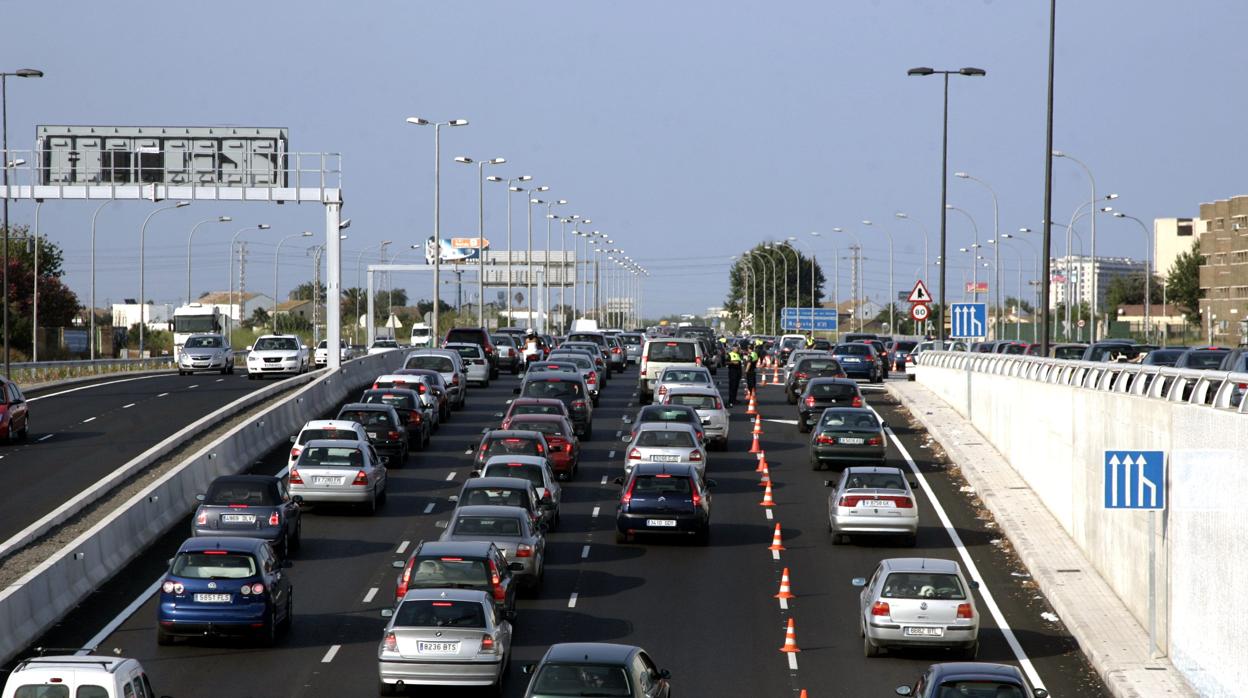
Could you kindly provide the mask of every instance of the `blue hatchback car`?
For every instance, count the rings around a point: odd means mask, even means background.
[[[230,538],[199,537],[186,540],[171,561],[169,570],[161,587],[157,618],[157,642],[161,645],[171,644],[176,637],[250,636],[267,645],[274,642],[279,631],[287,630],[293,618],[292,587],[286,569],[293,563],[278,558],[269,542],[253,538]]]
[[[832,349],[832,353],[844,371],[847,377],[856,378],[865,378],[872,382],[882,381],[882,368],[874,346],[864,342],[838,344]]]

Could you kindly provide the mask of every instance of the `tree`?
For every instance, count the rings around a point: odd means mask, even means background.
[[[1199,297],[1200,292],[1199,269],[1205,262],[1199,250],[1199,240],[1196,240],[1188,251],[1178,255],[1168,272],[1165,292],[1169,303],[1176,305],[1182,311],[1188,323],[1199,325]]]
[[[289,300],[313,300],[313,294],[314,286],[312,282],[305,282],[292,289],[289,295]],[[321,283],[317,297],[322,300],[326,298],[326,286]]]
[[[423,316],[427,313],[433,312],[433,304],[431,300],[420,299],[416,304],[417,311],[421,317],[423,323]],[[439,313],[442,314],[453,312],[454,308],[446,302],[439,299]]]
[[[1143,305],[1145,294],[1145,274],[1141,272],[1137,274],[1130,274],[1115,276],[1110,282],[1106,292],[1106,311],[1111,319],[1116,317],[1118,307],[1122,305]],[[1153,277],[1149,291],[1150,303],[1155,304],[1160,304],[1163,298],[1161,282],[1158,278]]]
[[[364,288],[356,287],[351,287],[344,290],[341,305],[342,318],[350,318],[352,323],[357,322],[360,316],[366,313],[367,303],[367,292]],[[357,307],[359,314],[357,316]]]
[[[1007,296],[1003,302],[1008,313],[1017,307],[1023,314],[1030,314],[1034,311],[1034,307],[1031,302],[1011,296]]]
[[[725,301],[725,310],[739,317],[749,317],[758,312],[753,324],[753,332],[761,332],[764,326],[770,328],[773,322],[779,327],[780,307],[809,307],[811,303],[811,278],[813,265],[815,288],[814,305],[819,306],[825,297],[821,289],[826,280],[819,264],[814,258],[804,256],[793,248],[786,245],[780,250],[759,244],[738,259],[729,271],[729,294]],[[751,290],[757,293],[758,303],[756,307],[747,307],[753,299]],[[782,257],[787,258],[787,295],[785,279],[781,278],[786,270]],[[777,308],[772,309],[773,285]],[[797,292],[800,279],[800,298]]]
[[[252,327],[265,327],[271,324],[271,314],[264,307],[257,307],[249,319],[248,324]]]
[[[385,319],[387,312],[393,307],[401,307],[406,306],[408,300],[406,290],[401,288],[390,291],[383,290],[376,293],[376,298],[374,310],[375,317],[379,319]],[[361,303],[361,312],[364,312],[365,304]]]
[[[10,348],[26,352],[30,351],[33,325],[34,289],[35,282],[34,267],[35,240],[29,236],[27,226],[11,226],[10,231],[11,241],[9,249],[8,278],[9,285],[5,292],[5,298],[9,305],[10,321]],[[38,293],[40,327],[66,327],[71,325],[80,308],[79,298],[61,281],[63,255],[59,246],[44,235],[38,239],[39,259]]]

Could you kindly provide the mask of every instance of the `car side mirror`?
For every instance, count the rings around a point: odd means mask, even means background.
[[[289,437],[289,442],[293,444],[297,442],[297,435],[293,435]]]
[[[470,471],[469,476],[471,478],[481,477],[481,471],[479,470],[474,470]]]
[[[196,494],[195,497],[196,501],[203,502],[207,499],[206,498],[205,494],[200,493],[202,494]]]
[[[293,568],[294,564],[293,560],[287,559],[283,559],[280,566],[284,569],[288,569]]]
[[[501,614],[502,619],[510,623],[515,622],[517,615],[516,611],[512,610],[504,610]]]
[[[908,696],[912,695],[912,687],[904,685],[896,688],[896,694],[902,696]]]
[[[918,484],[917,480],[912,480],[908,482],[910,483],[909,484],[912,489],[918,488],[919,484]]]
[[[624,481],[624,480],[623,476],[616,476],[612,481],[614,484],[619,485],[623,485]]]
[[[532,674],[536,668],[536,664],[526,664],[521,669],[523,674],[528,675]]]
[[[457,503],[459,500],[459,496],[457,495],[452,495],[448,497],[449,501]]]
[[[1033,689],[1033,694],[1035,698],[1047,698],[1051,694],[1045,689],[1041,688]]]
[[[517,395],[521,394],[519,393],[521,392],[519,387],[513,389],[513,394]]]
[[[981,587],[979,582],[975,580],[971,580],[969,584],[970,584],[970,586],[973,590],[977,590]]]
[[[540,500],[542,504],[549,504],[553,503],[553,499],[549,493],[542,495],[541,500]]]
[[[385,608],[380,611],[380,615],[384,618],[391,618],[394,614],[394,609],[389,608]]]
[[[666,680],[671,678],[671,674],[669,670],[664,669],[659,672],[659,678]]]
[[[398,569],[403,569],[407,564],[402,560],[396,560],[392,562],[392,567]]]
[[[630,435],[624,435],[626,436],[621,436],[621,442],[627,443],[632,441],[632,436]]]
[[[511,571],[523,571],[524,567],[524,564],[520,562],[510,562],[507,568]]]
[[[851,584],[856,587],[865,587],[867,583],[867,579],[860,577],[856,577],[851,580]]]

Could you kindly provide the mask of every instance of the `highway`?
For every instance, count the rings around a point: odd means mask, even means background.
[[[0,494],[0,541],[6,540],[117,468],[189,424],[248,393],[271,384],[267,381],[248,381],[244,372],[227,375],[205,373],[183,376],[172,373],[129,377],[121,375],[89,383],[35,391],[28,396],[32,427],[27,441],[0,446],[0,466],[4,473],[4,486]]]
[[[911,652],[864,659],[856,621],[857,592],[849,579],[869,575],[880,558],[918,555],[959,558],[948,529],[954,530],[984,585],[976,595],[982,619],[980,660],[1019,664],[1019,653],[1054,696],[1107,696],[1106,690],[1062,626],[1041,617],[1049,609],[1025,575],[996,545],[994,532],[943,466],[931,463],[925,435],[911,427],[879,386],[863,386],[870,404],[894,427],[896,438],[889,451],[890,463],[906,466],[905,448],[937,500],[920,493],[921,527],[917,549],[861,540],[833,548],[826,530],[826,472],[809,470],[805,436],[792,423],[796,412],[776,386],[759,388],[766,451],[777,502],[769,521],[748,447],[749,422],[741,405],[733,413],[733,436],[727,452],[712,452],[707,475],[715,480],[712,539],[708,548],[664,541],[619,545],[614,542],[614,505],[618,488],[609,481],[622,472],[621,443],[613,436],[636,407],[636,370],[632,369],[608,383],[595,416],[595,440],[584,444],[579,479],[564,486],[562,525],[549,538],[546,578],[538,599],[522,599],[505,696],[521,696],[526,682],[520,667],[538,659],[551,642],[608,641],[642,645],[671,673],[675,696],[796,696],[804,688],[811,697],[892,695],[896,685],[913,682],[928,664],[949,659],[939,652]],[[139,658],[150,673],[157,693],[176,697],[376,696],[376,648],[383,622],[379,612],[392,602],[395,571],[390,565],[420,540],[435,538],[470,467],[466,446],[492,425],[516,381],[506,375],[489,388],[470,391],[467,408],[442,427],[427,452],[413,454],[405,468],[391,470],[389,501],[375,518],[347,511],[309,510],[304,519],[304,544],[292,568],[296,614],[292,632],[270,649],[227,640],[158,647],[155,642],[155,598],[145,595],[190,527],[187,520],[40,641],[44,646],[81,647],[98,634],[98,652]],[[795,597],[784,610],[774,596],[784,567],[790,569]],[[795,619],[799,655],[780,653],[787,619]],[[273,474],[285,465],[286,449],[277,449],[256,468]],[[775,522],[781,522],[786,550],[775,560],[768,548]],[[984,596],[990,593],[1019,650],[1013,650]],[[436,695],[470,695],[474,692],[438,691]],[[121,613],[133,601],[133,615]]]

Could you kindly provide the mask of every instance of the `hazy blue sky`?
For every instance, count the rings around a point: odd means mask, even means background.
[[[825,232],[817,254],[831,278],[831,228],[857,229],[867,247],[866,287],[874,298],[887,291],[887,244],[858,224],[864,217],[887,223],[895,238],[897,287],[909,287],[923,260],[919,227],[892,219],[899,209],[920,220],[936,238],[939,209],[940,79],[906,77],[909,66],[984,67],[987,78],[955,78],[951,87],[950,170],[967,170],[998,189],[1002,230],[1039,226],[1042,208],[1047,2],[954,0],[762,2],[327,2],[319,0],[184,2],[0,2],[0,68],[38,67],[46,78],[9,81],[10,147],[30,147],[36,124],[289,126],[293,150],[343,152],[346,215],[354,220],[346,246],[345,285],[354,285],[356,252],[385,238],[410,245],[432,229],[433,130],[404,125],[406,115],[470,119],[471,126],[443,131],[443,234],[476,230],[476,168],[451,163],[453,155],[509,158],[498,174],[529,174],[572,203],[562,211],[584,215],[654,274],[645,284],[648,313],[702,310],[725,297],[727,258],[761,239]],[[1242,193],[1247,4],[1241,0],[1136,1],[1064,0],[1059,3],[1056,144],[1092,167],[1101,191],[1121,194],[1115,207],[1143,218],[1195,215],[1199,203]],[[271,293],[273,244],[278,234],[324,229],[320,206],[197,205],[156,217],[149,229],[147,294],[163,302],[183,296],[186,234],[193,222],[225,213],[240,225],[204,226],[197,235],[195,292],[226,287],[226,240],[235,227],[265,221],[275,226],[268,234],[253,234],[247,286]],[[151,204],[123,203],[100,215],[98,301],[137,295],[136,256],[139,223]],[[90,204],[46,203],[42,227],[66,250],[68,283],[87,300]],[[1064,221],[1088,193],[1087,180],[1073,164],[1059,160],[1055,169],[1054,218]],[[1105,217],[1097,237],[1102,252],[1144,258],[1143,236],[1134,225]],[[950,202],[973,212],[986,239],[993,226],[989,194],[973,183],[950,179]],[[506,213],[501,185],[487,188],[486,235],[501,249]],[[283,251],[282,293],[311,275],[311,261],[289,245]],[[950,216],[950,248],[970,243],[970,228],[961,216]],[[427,279],[401,282],[416,296],[430,296]],[[32,204],[12,206],[14,222],[31,222]],[[1006,253],[1007,291],[1014,287],[1014,254]],[[518,247],[525,227],[519,196],[515,218]],[[534,212],[540,245],[546,228]]]

